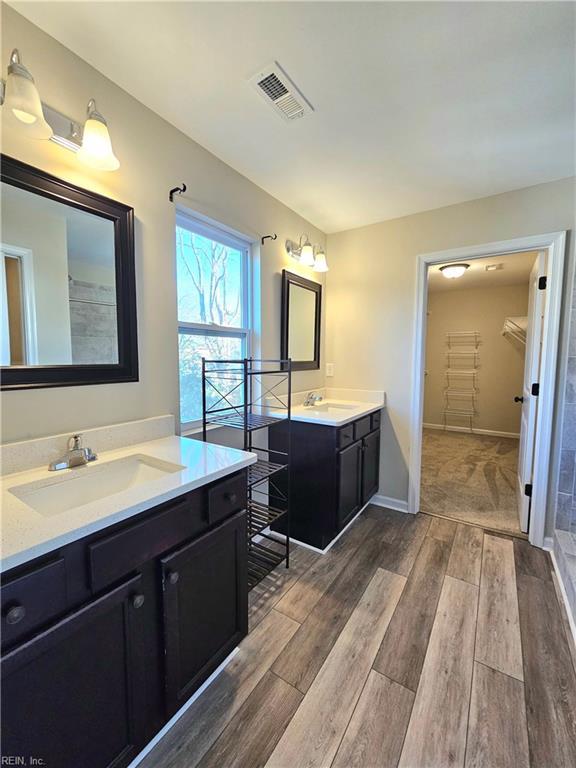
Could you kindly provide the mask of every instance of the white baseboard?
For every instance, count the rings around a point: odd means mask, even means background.
[[[466,427],[454,426],[446,426],[438,424],[423,423],[423,428],[435,430],[457,432],[471,434],[476,434],[517,439],[520,437],[519,433],[515,433],[502,431],[490,430],[474,428],[470,429]]]
[[[300,541],[292,536],[290,537],[290,541],[303,547],[321,554],[326,554],[355,521],[358,517],[370,503],[374,503],[372,498],[370,501],[365,504],[329,544],[326,548],[321,549]],[[282,543],[286,540],[284,535],[266,528],[266,533]]]
[[[408,513],[408,502],[404,500],[394,498],[379,494],[372,497],[369,503],[401,512]]]
[[[236,647],[216,669],[202,685],[165,725],[133,760],[127,768],[135,768],[152,750],[199,697],[223,670],[238,652],[240,648]]]

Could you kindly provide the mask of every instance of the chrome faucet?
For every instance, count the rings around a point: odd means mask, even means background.
[[[93,453],[92,449],[82,447],[82,438],[81,434],[75,434],[69,440],[68,444],[69,448],[66,454],[58,460],[50,463],[48,469],[52,471],[82,466],[97,459],[97,454]]]
[[[312,406],[316,403],[322,401],[322,396],[314,393],[313,391],[309,392],[304,401],[304,407]]]

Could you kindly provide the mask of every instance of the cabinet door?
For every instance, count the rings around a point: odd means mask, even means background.
[[[362,442],[360,441],[353,444],[338,454],[339,501],[338,506],[338,530],[341,530],[360,508],[361,498],[360,478],[361,466]]]
[[[362,482],[362,504],[366,504],[375,493],[377,493],[379,486],[379,470],[380,448],[380,430],[371,433],[363,439]]]
[[[209,533],[162,559],[163,597],[165,644],[167,716],[171,716],[177,710],[237,645],[248,632],[247,546],[246,512],[242,512]]]
[[[146,631],[142,608],[141,577],[135,577],[7,654],[2,660],[2,709],[3,759],[22,757],[48,767],[119,768],[128,764],[143,747],[143,721],[145,709],[145,664],[140,640]]]

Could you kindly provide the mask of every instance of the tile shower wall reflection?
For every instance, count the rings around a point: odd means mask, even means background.
[[[116,293],[114,286],[93,283],[69,278],[69,293],[72,360],[72,364],[118,364]]]

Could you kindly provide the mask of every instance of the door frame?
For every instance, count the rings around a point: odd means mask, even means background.
[[[540,390],[536,423],[532,501],[528,535],[530,543],[543,547],[548,488],[548,478],[551,455],[554,408],[566,240],[566,231],[560,231],[422,254],[417,257],[417,265],[412,377],[413,384],[410,417],[410,454],[408,504],[408,512],[415,513],[419,511],[420,495],[425,353],[428,289],[427,273],[430,266],[447,263],[467,261],[489,257],[505,257],[511,254],[526,251],[545,251],[547,255],[547,278],[546,299],[543,318],[542,351],[540,374]]]
[[[24,317],[24,335],[26,350],[26,365],[38,365],[38,357],[37,329],[36,318],[36,297],[34,283],[34,274],[33,253],[31,249],[0,242],[0,252],[2,256],[2,270],[4,270],[4,255],[16,259],[20,262],[22,283],[22,305]],[[4,290],[4,276],[2,277],[3,292]]]

